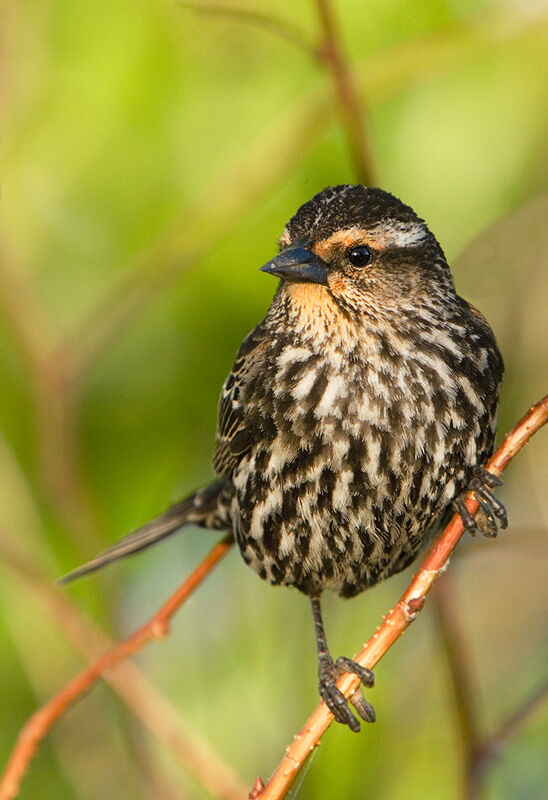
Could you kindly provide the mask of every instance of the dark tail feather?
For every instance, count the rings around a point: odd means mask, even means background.
[[[215,518],[219,496],[224,486],[224,481],[219,481],[198,491],[171,507],[166,511],[121,539],[110,548],[95,558],[60,578],[56,583],[63,585],[99,569],[112,562],[137,553],[178,531],[182,527],[188,523],[201,524],[207,527],[217,528],[226,526],[217,524]]]

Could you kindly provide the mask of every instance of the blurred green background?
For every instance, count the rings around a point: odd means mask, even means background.
[[[78,634],[47,590],[53,580],[209,478],[218,391],[243,336],[264,315],[275,287],[257,268],[273,255],[283,225],[300,204],[326,185],[356,180],[327,71],[311,55],[260,25],[215,14],[198,14],[168,0],[4,1],[0,5],[0,140],[2,196],[0,208],[0,763],[4,764],[24,721],[84,665],[72,642]],[[338,1],[335,6],[361,90],[379,183],[424,215],[446,250],[460,292],[483,310],[495,330],[508,367],[499,418],[502,433],[546,392],[548,293],[548,58],[548,9],[541,2]],[[266,779],[317,701],[315,649],[307,600],[296,593],[263,585],[233,550],[177,617],[170,638],[139,653],[136,662],[192,729],[212,745],[250,787],[257,774]],[[509,508],[511,528],[495,541],[466,538],[451,563],[453,609],[463,630],[482,734],[492,732],[547,676],[548,451],[546,433],[542,431],[509,469],[500,496]],[[369,693],[379,719],[357,736],[332,725],[293,798],[462,798],[463,758],[449,673],[431,601],[419,620],[376,669],[377,687]],[[62,719],[42,747],[22,786],[21,799],[211,798],[105,683],[100,685]],[[212,546],[216,534],[190,529],[161,546],[61,592],[117,639],[141,624]],[[532,715],[486,771],[482,798],[541,798],[548,790],[548,717],[545,706]],[[408,571],[349,603],[326,597],[326,623],[332,651],[350,655],[372,633],[411,577]],[[317,11],[312,0],[279,0],[274,13],[302,29],[314,46],[320,41]],[[271,4],[245,0],[244,9],[272,12]]]

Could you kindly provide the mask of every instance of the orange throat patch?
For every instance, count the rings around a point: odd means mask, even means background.
[[[294,315],[294,325],[302,330],[306,331],[319,338],[334,337],[342,341],[350,341],[355,340],[358,334],[356,327],[341,311],[333,299],[327,287],[319,284],[309,283],[292,283],[286,285],[286,291],[291,303],[291,308]]]

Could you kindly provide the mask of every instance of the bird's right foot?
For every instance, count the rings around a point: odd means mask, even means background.
[[[465,491],[453,501],[453,508],[461,517],[464,527],[474,535],[476,529],[480,530],[483,535],[491,538],[497,536],[498,528],[505,529],[508,524],[508,516],[504,506],[494,495],[491,490],[502,485],[502,480],[483,467],[475,467],[472,479]],[[472,490],[480,507],[474,518],[465,504],[466,493]]]
[[[374,683],[373,672],[348,658],[340,657],[334,663],[329,655],[322,655],[319,660],[319,692],[322,698],[334,716],[337,722],[348,725],[353,732],[359,732],[361,728],[360,722],[350,710],[349,703],[351,702],[359,716],[366,722],[375,722],[375,712],[371,704],[364,697],[359,687],[349,701],[335,684],[338,678],[345,673],[349,672],[357,675],[364,686],[371,687]]]

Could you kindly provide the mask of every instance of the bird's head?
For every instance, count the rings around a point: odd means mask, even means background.
[[[377,188],[369,188],[359,185],[342,185],[326,188],[301,207],[286,226],[280,241],[280,253],[260,269],[282,279],[282,290],[291,294],[302,284],[317,285],[319,299],[327,291],[340,305],[359,313],[365,310],[396,308],[424,302],[425,297],[454,295],[453,283],[441,247],[422,219],[408,206],[389,193]]]

